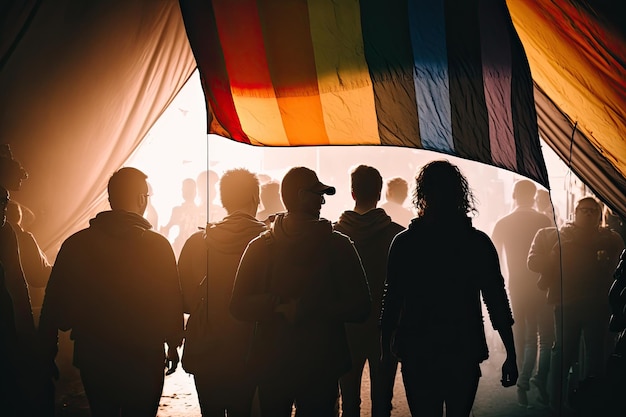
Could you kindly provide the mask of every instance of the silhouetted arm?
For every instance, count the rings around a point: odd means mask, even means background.
[[[230,303],[230,313],[238,320],[250,322],[269,320],[275,314],[274,310],[278,303],[277,297],[271,294],[267,285],[270,259],[269,245],[265,242],[263,237],[258,237],[250,242],[243,254],[237,272]]]
[[[381,362],[389,359],[392,353],[392,346],[393,338],[397,329],[402,311],[402,307],[404,303],[404,294],[402,290],[402,282],[403,276],[406,271],[404,248],[406,244],[405,240],[399,234],[394,240],[390,248],[387,267],[387,274],[383,296],[380,320],[381,338]]]

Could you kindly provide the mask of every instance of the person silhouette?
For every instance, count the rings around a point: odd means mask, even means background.
[[[204,223],[215,223],[223,219],[223,217],[227,214],[224,208],[214,202],[217,192],[217,185],[219,181],[219,175],[213,170],[206,170],[199,173],[196,180],[197,186],[197,193],[199,197],[199,208],[201,217],[204,221]]]
[[[270,181],[262,185],[260,196],[263,209],[257,213],[257,219],[264,222],[269,223],[268,219],[273,215],[280,212],[284,212],[285,208],[280,198],[280,184],[274,181]]]
[[[391,412],[394,382],[397,365],[395,358],[388,356],[388,362],[381,363],[379,319],[387,266],[387,258],[392,239],[405,228],[392,220],[383,209],[376,207],[381,197],[382,177],[375,167],[360,165],[351,171],[351,193],[355,203],[354,209],[344,211],[334,226],[335,230],[345,234],[352,239],[361,258],[368,280],[372,297],[372,310],[367,321],[361,324],[345,324],[352,358],[352,369],[340,378],[342,404],[342,416],[352,417],[360,415],[362,373],[366,362],[368,363],[370,379],[370,396],[372,404],[372,416],[376,417],[380,416],[389,417]]]
[[[182,298],[175,256],[171,246],[165,237],[151,230],[151,225],[143,216],[147,205],[148,189],[145,174],[136,168],[124,167],[115,172],[109,180],[107,189],[111,210],[98,213],[87,228],[77,232],[64,241],[57,256],[47,285],[40,321],[39,334],[48,363],[53,363],[57,352],[58,330],[71,331],[74,346],[73,363],[79,370],[92,415],[99,416],[140,415],[145,416],[156,416],[164,382],[164,369],[167,365],[173,372],[178,364],[177,348],[182,344],[183,332]]]
[[[235,280],[230,306],[231,314],[239,320],[258,323],[256,343],[251,346],[250,365],[257,367],[259,404],[262,416],[289,417],[294,403],[297,415],[327,417],[337,416],[338,380],[350,367],[351,361],[345,330],[345,322],[361,322],[370,315],[371,301],[367,280],[356,249],[347,236],[333,230],[331,222],[320,217],[321,206],[325,202],[324,195],[335,195],[335,188],[322,183],[314,171],[304,167],[290,168],[281,183],[282,199],[287,211],[276,216],[269,230],[250,242],[242,257]],[[254,348],[262,345],[267,348],[261,350]]]
[[[44,367],[37,341],[35,322],[31,305],[28,285],[23,270],[17,233],[7,220],[8,210],[10,203],[10,191],[19,191],[22,185],[22,181],[28,178],[28,174],[19,161],[15,160],[8,144],[1,144],[0,149],[0,207],[2,216],[0,226],[0,273],[2,277],[2,320],[3,327],[0,333],[0,349],[6,354],[5,367],[0,377],[0,397],[3,413],[9,416],[54,416],[54,388],[51,378],[55,373],[53,367]]]
[[[198,231],[198,227],[202,227],[206,224],[201,221],[201,213],[199,207],[195,204],[195,199],[197,191],[196,187],[196,183],[192,178],[187,178],[183,180],[181,189],[183,200],[181,205],[173,207],[168,223],[160,228],[160,233],[169,238],[170,229],[175,226],[178,228],[178,233],[172,242],[172,246],[177,257],[178,257],[187,238],[192,234]]]
[[[507,271],[509,292],[513,314],[515,321],[513,328],[520,372],[517,384],[518,403],[523,406],[529,406],[527,394],[530,388],[531,377],[540,394],[539,400],[544,406],[548,404],[547,380],[549,371],[551,350],[554,339],[554,326],[553,315],[543,293],[536,288],[538,274],[528,269],[527,264],[528,253],[535,234],[540,229],[551,226],[552,220],[534,209],[536,186],[531,180],[519,180],[514,184],[512,195],[515,207],[511,212],[497,221],[494,226],[491,238]],[[536,375],[532,375],[537,359],[539,355]],[[537,337],[539,333],[539,353]]]
[[[224,416],[225,412],[231,417],[250,416],[252,400],[256,386],[252,374],[244,367],[252,325],[234,319],[229,312],[230,297],[240,259],[249,242],[267,229],[265,225],[254,218],[259,204],[259,182],[254,174],[243,168],[224,172],[220,182],[220,196],[228,215],[221,221],[211,224],[207,228],[192,235],[183,247],[178,264],[184,303],[185,312],[190,314],[187,325],[181,366],[188,372],[193,374],[203,416]]]
[[[471,219],[467,214],[475,210],[473,196],[466,179],[456,166],[445,160],[429,162],[419,172],[416,178],[414,201],[418,216],[411,223],[408,229],[397,235],[390,248],[381,319],[381,338],[382,360],[394,353],[402,363],[402,373],[408,404],[412,415],[440,417],[445,403],[447,417],[467,417],[471,412],[481,373],[479,365],[488,355],[481,305],[481,296],[487,306],[492,325],[499,333],[506,351],[506,358],[502,366],[502,385],[506,387],[516,385],[518,375],[512,326],[513,320],[496,250],[486,234],[472,227]]]
[[[408,194],[408,186],[407,181],[400,177],[394,177],[386,181],[386,191],[385,195],[386,201],[381,206],[385,211],[393,220],[395,222],[406,228],[410,224],[411,220],[414,216],[411,211],[403,206]]]

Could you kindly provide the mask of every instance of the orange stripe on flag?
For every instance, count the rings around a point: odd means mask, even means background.
[[[317,75],[311,38],[307,3],[299,1],[266,0],[258,3],[259,11],[262,20],[265,45],[270,72],[287,137],[291,145],[322,145],[330,143],[326,132],[317,82]]]
[[[372,83],[370,77],[367,64],[365,60],[361,26],[360,6],[358,0],[345,0],[338,2],[331,0],[309,1],[310,30],[313,46],[321,102],[326,130],[331,144],[339,145],[352,144],[356,142],[363,144],[380,144]]]

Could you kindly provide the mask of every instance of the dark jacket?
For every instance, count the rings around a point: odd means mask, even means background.
[[[372,298],[372,310],[367,321],[362,324],[349,324],[347,327],[350,337],[370,339],[374,336],[377,340],[379,336],[378,327],[384,286],[387,270],[387,260],[390,246],[393,238],[406,228],[392,221],[390,216],[381,208],[377,208],[362,214],[349,210],[342,213],[338,221],[334,226],[334,229],[350,237],[354,243],[366,273]]]
[[[49,345],[56,342],[57,329],[72,330],[71,336],[74,341],[74,364],[80,368],[83,364],[98,363],[105,359],[116,366],[123,366],[131,361],[164,356],[164,341],[176,344],[181,340],[183,320],[182,299],[174,254],[166,238],[150,229],[151,225],[142,217],[137,214],[120,210],[100,212],[90,223],[90,227],[74,234],[64,242],[58,254],[47,286],[40,322],[40,330],[44,339]]]
[[[563,304],[568,305],[581,302],[600,304],[608,308],[607,294],[613,279],[613,274],[618,263],[620,254],[624,247],[624,243],[619,234],[607,228],[600,228],[592,234],[586,233],[573,223],[567,223],[558,231],[552,227],[539,230],[535,236],[528,255],[528,268],[541,274],[539,285],[541,289],[548,290],[548,302],[552,304]]]
[[[396,331],[396,348],[400,357],[407,355],[434,360],[450,356],[456,358],[463,357],[470,361],[481,362],[489,357],[485,338],[481,305],[481,295],[487,307],[493,327],[497,330],[514,324],[495,248],[487,235],[471,226],[471,219],[467,218],[432,221],[423,218],[413,219],[409,229],[397,235],[391,247],[388,263],[388,272],[381,319],[383,338]]]
[[[283,342],[278,345],[275,352],[280,359],[275,365],[285,372],[299,376],[300,380],[321,375],[337,378],[349,369],[351,362],[344,326],[344,322],[360,322],[366,319],[370,313],[371,301],[367,280],[357,252],[349,239],[338,232],[333,232],[331,223],[325,219],[315,220],[302,219],[298,214],[278,214],[272,226],[271,231],[253,240],[245,251],[237,274],[230,307],[232,314],[238,319],[253,322],[258,321],[264,326],[279,328]],[[293,324],[287,322],[282,315],[274,312],[276,305],[298,299],[296,319]]]
[[[241,256],[250,241],[266,230],[265,224],[242,212],[234,212],[216,224],[212,224],[205,230],[194,234],[186,241],[178,262],[185,312],[191,314],[189,321],[194,320],[194,312],[198,311],[199,303],[206,303],[211,340],[214,345],[211,350],[212,354],[206,356],[207,370],[217,367],[232,368],[238,364],[243,364],[248,347],[252,324],[234,319],[229,312],[229,305],[235,277]],[[186,347],[199,342],[188,335],[185,342]]]

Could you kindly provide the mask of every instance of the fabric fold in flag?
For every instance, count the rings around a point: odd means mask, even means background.
[[[374,145],[421,148],[488,164],[519,173],[549,188],[547,172],[540,147],[531,75],[525,53],[515,31],[505,2],[493,0],[389,0],[383,3],[372,0],[348,0],[339,2],[328,0],[181,0],[180,4],[188,35],[200,72],[209,114],[208,131],[240,142],[263,146]]]

